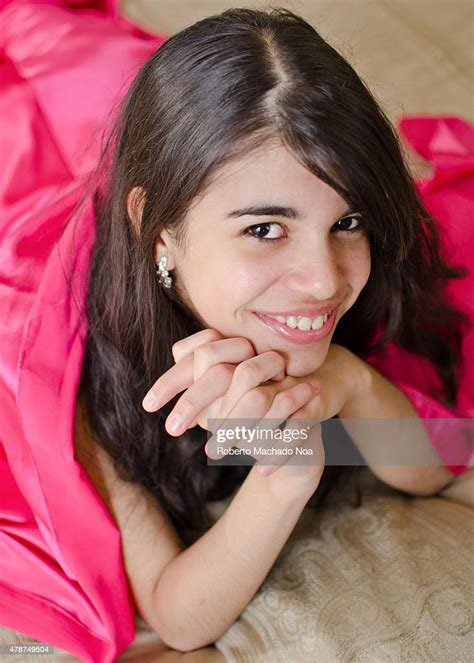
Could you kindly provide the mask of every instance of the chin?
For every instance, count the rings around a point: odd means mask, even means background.
[[[323,356],[320,353],[313,350],[311,356],[306,355],[292,356],[292,354],[280,353],[285,355],[286,362],[286,374],[291,377],[299,378],[308,376],[317,370],[325,361],[327,353],[326,348]]]
[[[318,363],[316,362],[310,365],[307,362],[305,366],[292,366],[291,364],[287,365],[286,373],[288,376],[297,378],[306,377],[313,373],[321,366],[322,362]]]

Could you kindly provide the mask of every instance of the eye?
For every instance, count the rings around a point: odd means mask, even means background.
[[[284,231],[282,224],[271,222],[255,225],[249,227],[244,230],[244,234],[249,235],[252,239],[256,239],[258,241],[264,241],[273,242],[284,238],[284,236],[277,230]],[[271,226],[274,229],[270,230]]]
[[[243,231],[243,235],[247,235],[258,242],[278,242],[286,237],[285,233],[287,229],[280,223],[272,222],[267,222],[248,227]],[[338,221],[333,227],[332,232],[342,233],[349,235],[365,231],[365,224],[364,220],[359,213],[352,213]],[[336,227],[341,223],[343,227]],[[355,223],[355,227],[350,227]]]
[[[364,221],[359,213],[355,213],[350,215],[339,220],[335,225],[342,224],[343,227],[335,228],[336,231],[347,233],[352,234],[350,233],[360,232],[365,230],[365,226]],[[358,224],[354,227],[350,227],[355,220]]]

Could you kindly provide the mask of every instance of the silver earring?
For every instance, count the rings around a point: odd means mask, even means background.
[[[158,264],[158,269],[155,271],[158,275],[158,279],[159,283],[163,285],[166,288],[171,288],[172,284],[172,278],[166,268],[167,262],[167,256],[162,256]]]

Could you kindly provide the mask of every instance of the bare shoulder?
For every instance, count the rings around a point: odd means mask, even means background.
[[[86,406],[84,396],[78,395],[76,406],[75,425],[75,456],[87,473],[117,525],[121,535],[123,560],[126,572],[141,615],[149,624],[151,617],[153,588],[166,565],[185,548],[162,506],[151,494],[139,485],[122,480],[118,475],[110,457],[94,438],[87,425]]]

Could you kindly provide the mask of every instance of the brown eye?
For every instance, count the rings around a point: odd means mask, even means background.
[[[264,223],[251,226],[245,229],[244,234],[248,235],[252,238],[258,241],[268,241],[270,242],[277,241],[285,236],[282,235],[283,229],[281,224],[273,222]]]
[[[338,224],[342,224],[342,227],[336,228],[337,231],[342,232],[349,233],[353,233],[364,230],[365,228],[363,221],[359,214],[353,214],[339,220],[336,225]],[[353,226],[353,222],[357,222],[355,226]]]

